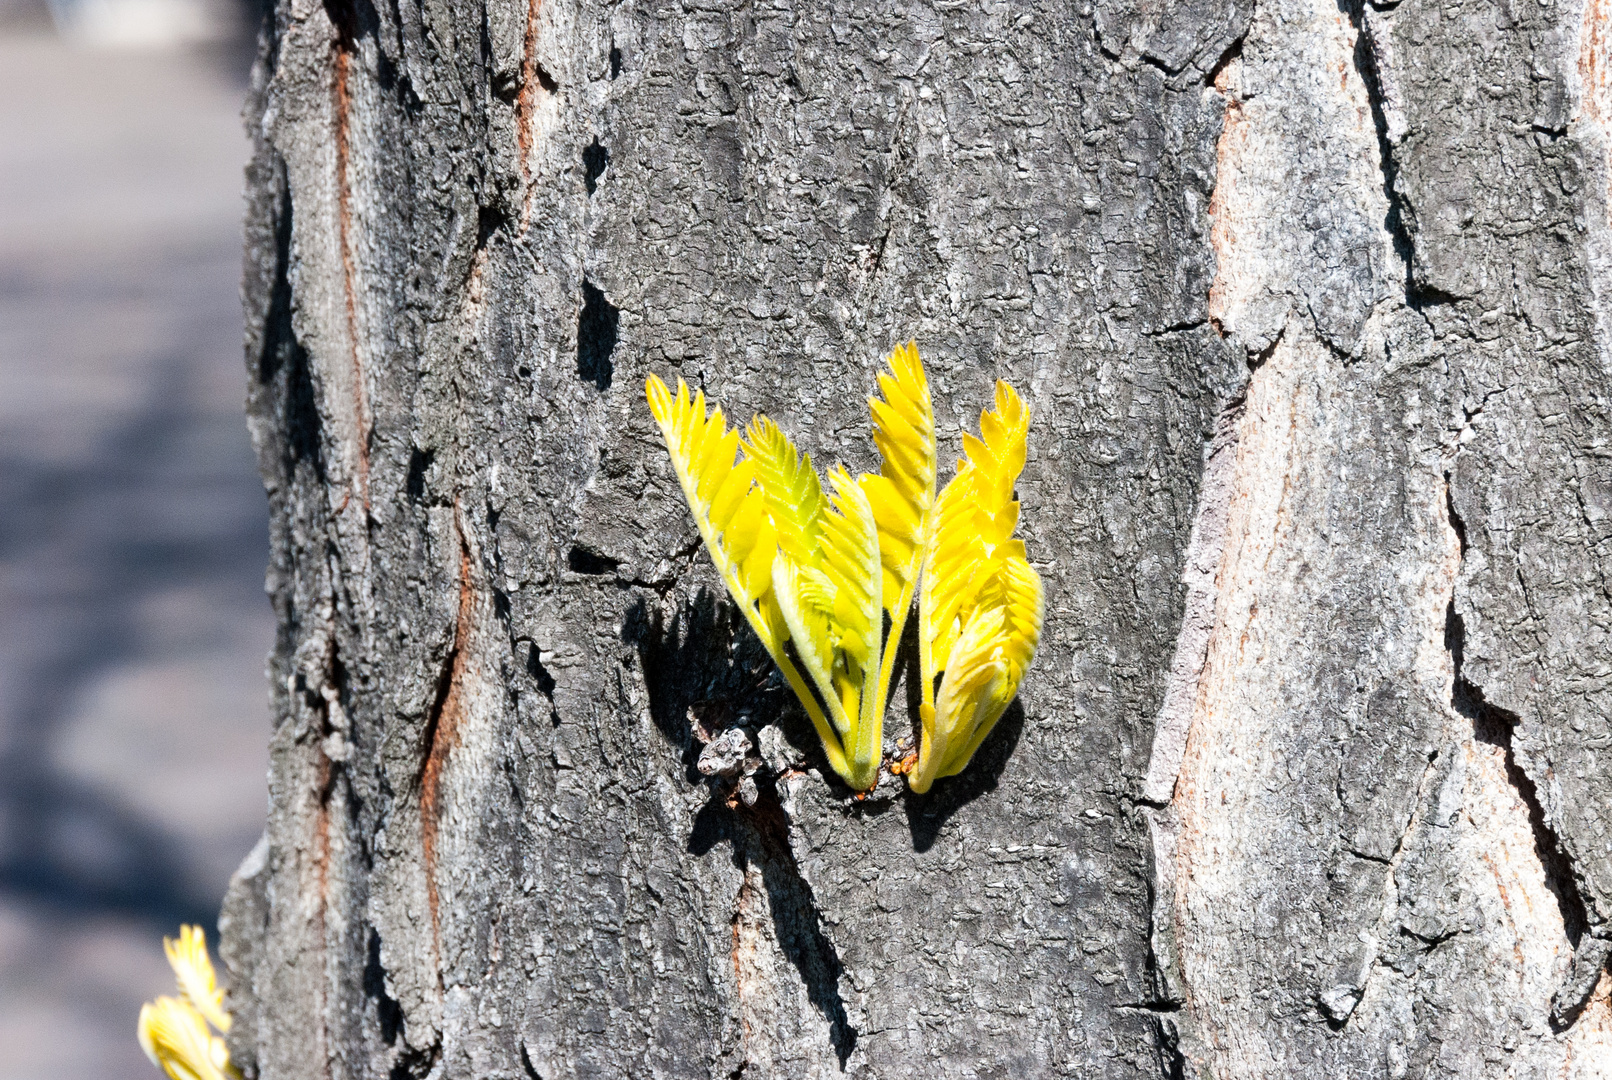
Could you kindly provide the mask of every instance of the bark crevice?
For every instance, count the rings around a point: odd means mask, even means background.
[[[1471,723],[1473,740],[1501,752],[1506,781],[1524,807],[1547,890],[1555,900],[1564,933],[1573,952],[1569,968],[1551,999],[1550,1024],[1558,1034],[1572,1028],[1590,1001],[1612,956],[1612,942],[1592,927],[1589,908],[1580,887],[1574,861],[1550,821],[1535,781],[1517,757],[1514,735],[1522,719],[1515,713],[1486,699],[1483,689],[1464,673],[1465,625],[1452,597],[1446,615],[1446,642],[1453,668],[1451,708]],[[1467,526],[1456,509],[1449,477],[1446,473],[1447,513],[1464,558],[1468,548]],[[1467,413],[1468,421],[1482,409],[1482,404]]]
[[[1389,206],[1383,225],[1403,266],[1404,304],[1418,313],[1429,306],[1455,303],[1461,299],[1419,279],[1415,267],[1414,211],[1397,183],[1400,167],[1395,147],[1405,133],[1405,123],[1391,88],[1392,70],[1383,12],[1367,6],[1366,0],[1348,0],[1346,10],[1356,33],[1352,62],[1366,92],[1378,145],[1382,191]]]
[[[440,991],[442,978],[440,963],[441,929],[437,853],[442,777],[457,737],[463,711],[466,675],[470,659],[469,639],[475,603],[471,553],[455,511],[455,529],[458,541],[457,610],[452,643],[444,661],[434,700],[427,719],[423,739],[424,751],[417,780],[421,836],[421,858],[432,930],[432,953],[438,960],[437,978]]]

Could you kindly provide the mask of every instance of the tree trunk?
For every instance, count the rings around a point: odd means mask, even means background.
[[[1612,1075],[1612,777],[1599,762],[1612,748],[1612,262],[1608,0],[1421,0],[1340,9],[1335,0],[1036,3],[829,3],[279,0],[253,89],[245,292],[251,421],[273,512],[274,734],[267,838],[235,877],[222,919],[238,1063],[261,1078],[366,1077],[1476,1077]],[[811,729],[710,568],[641,394],[647,372],[700,384],[737,419],[767,412],[822,462],[873,468],[865,399],[892,343],[912,337],[928,363],[947,470],[998,376],[1017,385],[1033,411],[1021,530],[1047,586],[1047,629],[1019,703],[966,772],[919,798],[891,777],[860,801],[831,777]],[[762,748],[754,808],[694,769],[703,739],[737,724]],[[914,712],[898,690],[885,745],[909,736]]]

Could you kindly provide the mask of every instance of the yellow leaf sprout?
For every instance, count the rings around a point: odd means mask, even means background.
[[[161,996],[142,1007],[138,1022],[138,1040],[146,1055],[173,1080],[239,1080],[241,1074],[232,1066],[224,1041],[209,1028],[209,1022],[221,1032],[229,1030],[231,1018],[223,1008],[222,989],[218,988],[206,949],[205,934],[199,926],[183,926],[178,941],[164,938],[164,947],[177,979],[182,997]]]
[[[919,599],[922,749],[909,781],[914,791],[925,792],[935,779],[960,772],[1013,699],[1037,644],[1042,618],[1041,585],[1014,533],[1019,511],[1013,488],[1025,461],[1029,414],[1012,388],[998,382],[995,411],[982,414],[980,436],[966,435],[958,475],[936,499],[935,429],[929,387],[916,347],[910,343],[895,348],[878,380],[880,396],[869,400],[881,465],[879,474],[853,477],[841,466],[830,472],[828,495],[811,462],[770,419],[757,415],[739,439],[717,408],[707,413],[703,393],[692,393],[680,380],[675,394],[651,374],[645,392],[702,538],[728,590],[812,719],[832,767],[855,790],[870,790],[878,781],[884,713],[899,643],[915,596]]]
[[[809,714],[833,768],[843,776],[848,771],[840,740],[784,647],[789,635],[773,590],[773,565],[781,542],[761,488],[755,482],[757,464],[748,457],[736,462],[738,432],[729,429],[719,407],[707,414],[703,392],[692,393],[680,378],[675,395],[657,375],[646,380],[646,397],[666,443],[673,466],[706,547],[731,596]],[[804,468],[815,492],[813,508],[820,505],[821,493],[808,459]],[[782,539],[787,548],[811,542],[791,534]]]
[[[883,399],[868,399],[874,423],[874,441],[881,454],[881,474],[861,478],[878,524],[880,554],[884,572],[884,604],[892,621],[876,694],[881,704],[887,697],[896,656],[930,540],[937,470],[934,424],[928,383],[914,342],[896,348],[889,359],[890,373],[881,373],[878,380]]]
[[[920,705],[921,743],[918,762],[908,779],[913,792],[926,792],[935,780],[961,772],[1014,698],[1038,642],[1044,612],[1041,581],[1026,559],[1022,541],[1012,538],[1020,514],[1013,488],[1026,460],[1029,413],[1016,393],[1006,382],[997,382],[994,409],[981,414],[981,437],[964,433],[965,458],[938,500],[933,536],[923,570],[919,601]]]
[[[183,925],[177,940],[164,937],[164,950],[177,979],[178,986],[183,995],[219,1032],[227,1032],[231,1025],[231,1019],[223,1007],[223,989],[217,985],[214,971],[207,949],[205,932],[199,925]]]
[[[841,467],[829,475],[833,493],[826,501],[809,456],[799,454],[787,436],[769,419],[758,415],[747,428],[743,451],[755,464],[755,474],[779,541],[772,572],[772,593],[791,644],[816,689],[816,697],[803,685],[790,684],[815,722],[824,702],[833,730],[818,729],[833,768],[855,789],[871,788],[877,781],[881,747],[883,703],[872,696],[880,657],[882,622],[882,576],[879,544],[873,509],[860,485]]]

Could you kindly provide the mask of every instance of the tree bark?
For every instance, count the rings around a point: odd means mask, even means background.
[[[1612,586],[1612,259],[1608,0],[1493,0],[924,3],[280,0],[266,30],[251,99],[245,297],[251,421],[274,521],[268,589],[278,613],[269,829],[234,881],[221,920],[238,1063],[258,1078],[734,1076],[1477,1077],[1612,1075],[1612,773]],[[701,385],[738,420],[764,410],[821,462],[873,468],[865,402],[882,355],[912,336],[928,363],[946,463],[1002,376],[1033,409],[1022,531],[1048,591],[1046,632],[1018,704],[966,772],[918,798],[889,776],[864,800],[833,780],[807,722],[720,589],[640,393],[649,371]],[[761,747],[754,808],[694,768],[703,741],[738,725]],[[899,690],[885,728],[891,753],[916,715]]]

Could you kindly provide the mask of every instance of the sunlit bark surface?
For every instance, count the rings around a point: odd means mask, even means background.
[[[282,0],[267,29],[251,103],[245,296],[253,426],[275,529],[268,585],[279,615],[269,831],[234,881],[223,919],[237,1061],[261,1078],[360,1077],[1583,1077],[1612,1075],[1612,772],[1612,600],[1606,576],[1612,523],[1609,7],[1604,0],[1339,6],[1331,0],[1050,3],[358,3]],[[708,565],[640,391],[649,371],[702,386],[740,420],[765,410],[823,465],[875,466],[864,404],[883,354],[915,337],[929,367],[946,468],[998,376],[1020,388],[1033,413],[1021,530],[1047,589],[1047,629],[1021,698],[966,772],[914,797],[893,777],[860,801],[831,777],[808,724]],[[739,726],[756,748],[754,807],[695,768],[703,743]],[[911,738],[916,686],[892,694],[885,750]]]

